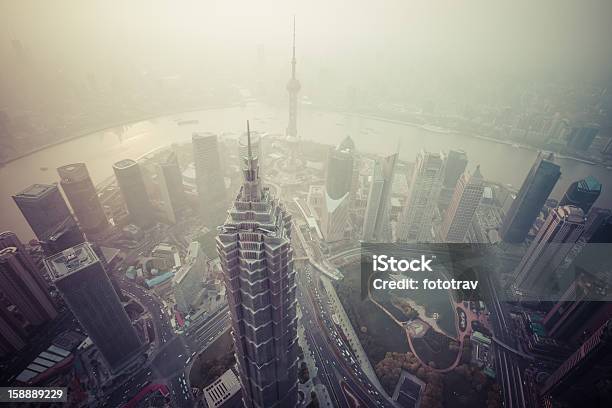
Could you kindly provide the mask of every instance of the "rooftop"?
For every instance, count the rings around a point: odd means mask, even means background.
[[[212,408],[220,406],[222,404],[234,395],[240,390],[241,386],[237,377],[231,369],[229,369],[210,385],[203,389],[207,405]]]
[[[58,190],[56,185],[34,184],[28,187],[21,192],[15,195],[15,197],[24,198],[38,198],[43,196],[54,190]]]
[[[119,169],[122,169],[130,167],[137,164],[134,160],[130,159],[124,159],[122,160],[117,162],[112,166]]]
[[[46,258],[44,262],[51,275],[54,279],[59,279],[71,274],[79,271],[99,261],[98,257],[93,250],[89,243],[83,243],[74,247],[67,249],[48,258]]]
[[[578,184],[578,188],[583,191],[600,192],[602,188],[602,184],[595,178],[591,176],[589,176],[584,179],[579,181]]]

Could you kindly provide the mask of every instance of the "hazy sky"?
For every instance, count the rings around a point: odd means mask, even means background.
[[[396,76],[406,72],[427,72],[447,74],[491,73],[530,74],[568,73],[595,79],[604,77],[612,71],[612,0],[514,0],[503,1],[481,0],[374,0],[244,1],[229,0],[211,1],[65,1],[3,0],[0,4],[0,56],[11,56],[10,38],[20,39],[33,59],[56,69],[79,67],[88,70],[107,70],[127,64],[156,67],[170,74],[192,64],[207,65],[219,72],[246,72],[256,60],[257,46],[264,45],[266,68],[286,72],[290,48],[291,16],[296,13],[298,28],[298,61],[303,72],[313,72],[333,65],[350,76],[366,76],[397,70]]]

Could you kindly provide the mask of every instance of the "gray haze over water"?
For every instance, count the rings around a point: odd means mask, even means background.
[[[125,158],[137,158],[157,148],[167,146],[175,142],[188,144],[194,131],[230,132],[229,138],[243,133],[245,120],[250,118],[252,129],[260,132],[281,133],[286,125],[286,109],[273,108],[259,103],[252,103],[243,108],[239,107],[209,110],[173,115],[149,121],[138,122],[129,126],[97,132],[41,151],[12,162],[0,168],[0,224],[3,228],[15,231],[25,240],[34,237],[10,196],[33,183],[49,183],[59,181],[55,168],[65,164],[82,161],[87,164],[94,183],[98,183],[112,175],[112,163]],[[432,151],[454,149],[463,149],[467,152],[471,168],[480,163],[483,175],[490,180],[520,186],[535,159],[537,152],[466,136],[436,133],[419,128],[349,115],[306,109],[300,109],[300,132],[303,139],[329,144],[338,144],[348,133],[354,138],[358,150],[368,153],[389,154],[395,151],[398,142],[401,138],[401,158],[412,162],[420,148]],[[606,187],[612,179],[612,170],[571,160],[558,159],[563,174],[550,197],[559,198],[571,182],[591,174],[604,182],[604,189],[596,205],[612,207],[612,189]],[[200,120],[198,125],[177,126],[176,120]]]

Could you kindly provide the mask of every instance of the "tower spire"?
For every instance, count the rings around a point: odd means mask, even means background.
[[[295,45],[296,25],[295,14],[293,17],[293,37],[292,58],[292,78],[295,79],[296,77],[296,58]]]
[[[252,149],[251,144],[250,129],[249,120],[247,120],[247,146],[248,156],[249,168],[251,168],[252,160]]]
[[[291,59],[292,68],[291,77],[287,84],[287,90],[289,94],[289,122],[286,131],[286,135],[295,141],[298,137],[297,126],[297,114],[298,94],[301,87],[300,83],[296,77],[296,62],[295,39],[295,31],[296,27],[295,20],[295,14],[293,20],[293,37],[292,60]]]

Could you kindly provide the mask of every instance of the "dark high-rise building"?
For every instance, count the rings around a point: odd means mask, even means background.
[[[113,168],[123,199],[132,222],[140,227],[147,227],[153,224],[154,220],[154,214],[152,205],[148,195],[142,173],[139,164],[133,160],[129,159],[124,159],[114,164]]]
[[[26,338],[26,333],[18,320],[6,307],[1,301],[0,303],[0,357],[5,357],[12,353],[13,353],[22,349],[27,345]]]
[[[567,145],[568,147],[576,150],[585,151],[590,147],[593,141],[599,132],[601,128],[599,124],[590,123],[572,127],[567,137]]]
[[[140,341],[114,289],[100,260],[89,243],[84,243],[45,259],[45,264],[57,288],[62,295],[66,303],[99,350],[112,372],[116,373],[130,363],[142,350]]]
[[[570,185],[563,197],[559,203],[560,206],[571,205],[581,208],[585,214],[587,214],[601,193],[602,187],[601,183],[591,175],[583,179],[575,182]]]
[[[447,188],[454,189],[456,184],[460,177],[465,171],[468,161],[467,155],[465,151],[461,150],[450,150],[446,157],[446,161],[444,169],[443,178],[443,188]]]
[[[14,233],[10,232],[5,232],[0,235],[0,290],[11,303],[16,306],[20,314],[30,323],[34,325],[39,325],[57,317],[57,312],[49,294],[48,287],[38,268]]]
[[[552,288],[556,271],[566,259],[567,256],[584,231],[585,218],[581,209],[571,206],[564,206],[552,210],[523,257],[516,270],[516,276],[515,287],[522,291],[538,295],[545,294]]]
[[[324,204],[321,217],[321,231],[326,241],[331,242],[343,239],[348,226],[349,212],[349,199],[353,183],[353,176],[354,158],[353,151],[350,146],[343,147],[339,146],[329,151],[327,167],[325,195]]]
[[[348,149],[341,149],[339,145],[338,147],[329,151],[327,166],[326,183],[326,191],[329,197],[334,200],[340,199],[350,192],[352,184],[353,170],[353,151]]]
[[[216,223],[223,218],[223,214],[227,206],[224,178],[220,157],[217,136],[211,133],[193,133],[192,140],[196,180],[196,184],[201,214],[206,221],[210,223]]]
[[[76,223],[57,185],[52,185],[34,184],[13,197],[14,200],[39,241],[43,242],[48,240],[50,236],[72,224]]]
[[[565,343],[573,344],[584,340],[612,316],[612,302],[604,301],[608,295],[608,289],[604,282],[587,273],[582,271],[570,285],[560,298],[546,315],[542,322],[549,336]]]
[[[73,218],[68,219],[53,232],[46,240],[41,242],[41,246],[45,254],[50,255],[57,253],[81,243],[85,242],[85,237]]]
[[[585,225],[585,232],[584,237],[587,242],[602,243],[612,243],[612,210],[593,206],[587,215],[587,219]]]
[[[86,234],[94,234],[104,230],[108,226],[108,222],[94,185],[91,179],[86,166],[84,163],[75,163],[59,167],[57,170],[60,177],[60,184],[75,215],[82,231]]]
[[[169,156],[165,162],[158,164],[157,168],[159,188],[163,202],[163,205],[166,215],[171,222],[176,222],[177,216],[177,212],[186,206],[186,199],[181,171],[176,155],[173,151]]]
[[[296,407],[298,394],[297,368],[298,356],[296,301],[296,273],[293,268],[293,250],[291,244],[291,216],[267,188],[263,188],[259,175],[258,157],[253,155],[249,142],[247,157],[241,157],[244,182],[217,237],[217,249],[223,271],[232,323],[235,353],[240,375],[244,406],[251,408]]]
[[[601,326],[566,360],[549,376],[540,390],[540,394],[548,406],[587,407],[607,407],[612,399],[609,385],[612,380],[612,321],[608,320]]]
[[[554,163],[552,153],[546,156],[542,153],[540,153],[522,185],[516,197],[506,215],[500,229],[500,233],[503,240],[510,243],[520,243],[524,241],[528,234],[534,222],[541,210],[559,178],[561,174],[560,167]]]

